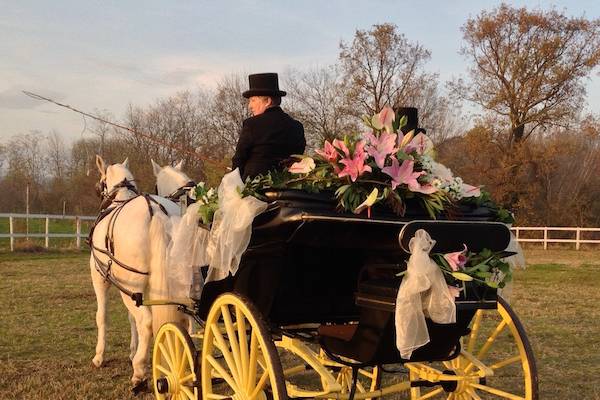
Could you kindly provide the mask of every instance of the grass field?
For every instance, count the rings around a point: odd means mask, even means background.
[[[105,367],[98,369],[91,366],[96,337],[95,318],[95,298],[89,277],[88,256],[82,253],[13,254],[0,252],[0,399],[152,399],[151,395],[132,396],[129,391],[131,370],[128,358],[129,329],[124,308],[116,291],[112,290],[109,314],[107,361]],[[530,268],[515,273],[512,304],[526,327],[536,355],[540,382],[540,399],[600,399],[600,389],[597,383],[600,372],[600,338],[598,324],[600,317],[600,251],[540,251],[527,251]]]

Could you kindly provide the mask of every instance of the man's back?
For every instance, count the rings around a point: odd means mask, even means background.
[[[235,155],[232,160],[233,168],[239,167],[243,179],[265,173],[273,169],[277,169],[281,161],[288,158],[293,154],[303,154],[305,146],[304,130],[302,124],[292,118],[279,107],[270,107],[262,114],[246,119],[243,125]]]

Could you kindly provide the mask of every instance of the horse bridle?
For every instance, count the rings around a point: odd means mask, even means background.
[[[177,189],[170,194],[164,197],[176,203],[180,201],[180,198],[185,194],[186,196],[190,189],[196,188],[196,183],[190,180],[182,186]],[[194,201],[188,194],[187,198],[189,204]],[[158,188],[155,184],[155,194],[158,195]]]

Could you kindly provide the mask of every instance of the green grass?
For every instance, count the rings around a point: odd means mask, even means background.
[[[96,338],[95,315],[95,298],[90,280],[87,255],[79,253],[55,253],[44,254],[0,254],[0,303],[1,307],[0,344],[0,399],[133,399],[130,390],[131,367],[128,358],[129,330],[125,310],[116,291],[112,289],[109,309],[110,320],[107,335],[107,365],[99,370],[91,366]],[[538,251],[528,251],[529,269],[516,271],[511,302],[525,326],[536,356],[540,383],[540,399],[600,399],[600,390],[595,382],[600,374],[600,338],[598,327],[600,316],[600,251]],[[141,395],[135,399],[152,399],[152,395]]]

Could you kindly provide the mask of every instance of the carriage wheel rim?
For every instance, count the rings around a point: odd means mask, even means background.
[[[189,335],[180,325],[172,323],[167,323],[162,326],[157,334],[154,344],[152,360],[152,366],[155,398],[158,400],[175,399],[180,400],[198,400],[197,373],[197,363],[195,353],[195,348]],[[163,393],[160,393],[159,387],[166,380],[166,391],[162,388]]]
[[[482,325],[485,319],[484,310],[478,310],[472,321],[472,329],[470,334],[464,338],[464,350],[456,359],[442,363],[443,369],[447,369],[460,377],[454,391],[446,393],[443,387],[438,387],[422,394],[420,388],[411,388],[411,400],[422,400],[432,398],[438,398],[442,395],[449,399],[479,399],[489,395],[493,398],[534,400],[538,400],[537,372],[532,350],[524,329],[518,318],[506,301],[499,297],[496,317],[500,317],[488,336],[481,335]],[[504,368],[516,364],[520,366],[519,393],[514,393],[514,388],[504,388],[494,387],[494,375],[486,376],[482,371],[491,371],[495,374]],[[494,345],[499,343],[509,335],[515,347],[512,354],[499,360],[491,362],[486,362],[485,357],[494,350]],[[418,373],[419,368],[431,368],[422,363],[408,363],[411,380],[419,380]],[[482,362],[484,369],[479,369],[469,358]],[[478,349],[474,346],[482,341],[485,343]],[[442,369],[437,371],[439,373],[443,373]]]
[[[202,354],[202,391],[204,399],[232,398],[237,400],[256,399],[267,399],[269,395],[276,399],[286,399],[282,368],[269,332],[260,315],[248,300],[236,294],[229,293],[219,296],[212,305],[206,320]],[[225,387],[221,387],[221,392],[226,391],[227,393],[215,393],[212,380],[215,376],[219,377]]]

